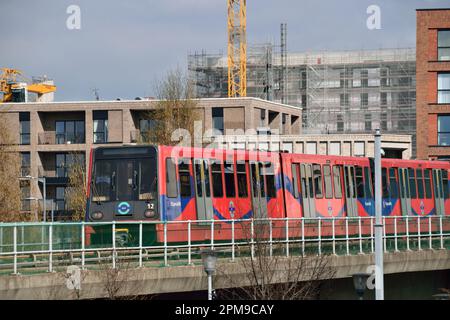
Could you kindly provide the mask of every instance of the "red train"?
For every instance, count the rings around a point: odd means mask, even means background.
[[[107,221],[125,222],[134,220],[143,221],[162,221],[215,220],[215,230],[212,236],[209,224],[198,224],[191,233],[191,241],[201,241],[213,236],[217,240],[225,240],[230,237],[230,219],[304,217],[358,217],[373,216],[375,211],[373,185],[373,160],[368,158],[313,155],[232,150],[170,147],[166,146],[126,146],[122,147],[103,147],[91,150],[90,173],[86,221],[102,222]],[[450,215],[449,178],[450,162],[382,159],[382,211],[384,216],[411,216]],[[168,242],[187,241],[186,224],[170,224]],[[162,224],[147,226],[145,244],[162,241]]]

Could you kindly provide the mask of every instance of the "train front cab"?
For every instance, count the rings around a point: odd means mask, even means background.
[[[157,160],[158,152],[155,146],[125,146],[123,147],[101,147],[94,149],[91,153],[90,175],[88,191],[88,200],[86,222],[109,222],[116,221],[116,242],[125,246],[138,245],[139,241],[139,225],[126,222],[133,221],[154,221],[159,219],[157,189]],[[95,225],[87,230],[87,237],[91,245],[104,246],[112,244],[112,227],[109,223],[104,225]],[[155,242],[155,227],[146,223],[143,234],[143,245]]]

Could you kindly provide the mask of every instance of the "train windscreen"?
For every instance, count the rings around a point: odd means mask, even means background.
[[[120,219],[133,219],[154,218],[157,214],[157,164],[156,149],[151,147],[136,147],[130,148],[124,147],[122,148],[100,148],[94,151],[91,185],[89,211],[91,220],[95,220],[108,221]]]

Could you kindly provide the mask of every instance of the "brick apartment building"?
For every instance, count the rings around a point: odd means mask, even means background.
[[[417,159],[445,159],[450,160],[450,8],[445,9],[417,9],[416,72],[416,95],[417,117]]]

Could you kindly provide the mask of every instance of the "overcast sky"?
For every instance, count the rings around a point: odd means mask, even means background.
[[[187,64],[187,53],[204,50],[210,53],[226,52],[227,31],[226,0],[133,0],[124,1],[102,0],[0,0],[0,29],[2,33],[0,51],[0,67],[11,67],[21,70],[28,76],[46,75],[54,80],[58,87],[55,100],[93,100],[92,88],[98,88],[102,101],[118,98],[133,99],[137,96],[152,96],[155,81],[163,76],[165,72],[178,66],[185,69]],[[450,7],[450,0],[247,0],[247,35],[249,44],[265,42],[269,40],[279,43],[280,22],[286,22],[288,30],[288,51],[371,49],[401,47],[415,47],[415,8]],[[381,30],[370,30],[366,27],[367,7],[374,4],[381,8]],[[70,14],[65,12],[70,5],[78,5],[81,11],[81,30],[70,30],[65,26]]]

